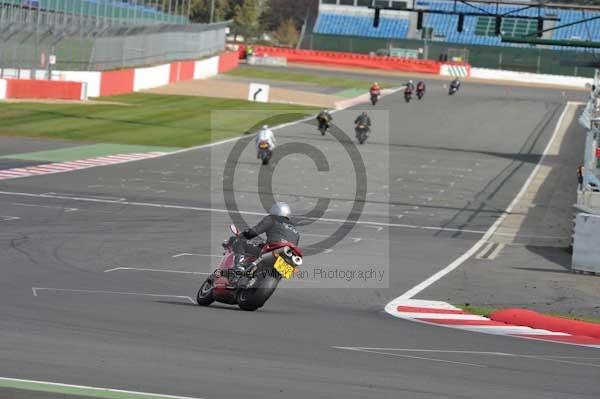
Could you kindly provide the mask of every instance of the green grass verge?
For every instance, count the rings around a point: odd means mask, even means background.
[[[492,313],[501,309],[499,308],[488,306],[475,306],[468,304],[463,305],[455,305],[459,308],[465,311],[473,314],[482,316],[487,317]],[[600,318],[597,317],[581,316],[569,314],[563,314],[557,313],[551,312],[553,313],[546,313],[549,315],[571,320],[583,321],[595,323],[600,323]]]
[[[344,89],[361,89],[367,92],[374,81],[330,76],[326,76],[314,74],[309,74],[298,72],[288,71],[284,69],[279,70],[275,69],[257,68],[251,67],[235,68],[226,74],[234,76],[248,78],[252,78],[281,81],[304,83]],[[391,88],[390,84],[380,83],[381,88]]]
[[[173,147],[189,147],[240,135],[247,131],[255,131],[257,126],[264,124],[275,125],[292,121],[317,112],[316,108],[278,104],[264,104],[238,100],[183,96],[175,96],[136,93],[122,96],[106,97],[106,101],[122,103],[127,105],[112,104],[90,104],[0,103],[0,135],[9,136],[20,136],[94,142]]]

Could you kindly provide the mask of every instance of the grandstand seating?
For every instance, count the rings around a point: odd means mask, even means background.
[[[380,28],[374,28],[372,14],[358,13],[350,11],[348,7],[336,7],[329,6],[320,13],[313,33],[336,35],[356,36],[378,38],[398,39],[411,38],[409,34],[411,30],[410,21],[407,16],[393,18],[381,16]],[[463,32],[457,32],[458,16],[429,13],[425,13],[423,25],[433,28],[433,40],[473,45],[507,46],[514,47],[531,47],[527,44],[511,43],[502,43],[500,37],[495,36],[495,19],[487,16],[475,17],[464,17]],[[561,40],[587,40],[600,41],[600,19],[586,23],[572,26],[552,31],[551,38]],[[502,21],[501,30],[503,34],[517,36],[531,33],[537,31],[537,21],[505,17]],[[560,19],[556,24],[561,25],[587,18],[600,15],[600,12],[553,9],[543,11],[545,15],[557,15]],[[415,8],[450,11],[454,9],[455,3],[450,1],[436,0],[415,0]],[[537,9],[524,9],[520,6],[512,5],[501,5],[499,11],[503,13],[510,13],[521,16],[537,16]],[[456,3],[457,11],[471,12],[481,10],[496,12],[496,4],[477,3],[477,10],[468,4]]]
[[[381,18],[381,20],[379,28],[373,28],[373,22],[372,17],[364,16],[335,14],[331,13],[324,13],[319,16],[313,32],[317,33],[335,35],[359,36],[379,38],[405,38],[409,29],[409,21],[406,19],[392,18]]]
[[[0,0],[0,5],[7,5],[20,6],[30,8],[38,8],[42,10],[49,11],[93,16],[99,18],[107,18],[121,21],[128,24],[135,23],[153,23],[151,22],[178,23],[182,24],[189,22],[185,16],[178,15],[174,15],[161,11],[156,8],[141,4],[139,4],[134,0],[39,0],[35,1],[27,0]]]

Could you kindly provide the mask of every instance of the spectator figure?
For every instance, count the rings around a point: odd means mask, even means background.
[[[254,51],[252,46],[248,46],[246,49],[246,60],[254,55]]]
[[[580,164],[577,168],[578,189],[578,190],[582,190],[583,188],[583,180],[584,168],[583,164]]]

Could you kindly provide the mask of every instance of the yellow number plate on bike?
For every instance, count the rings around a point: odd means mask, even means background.
[[[288,264],[282,257],[278,257],[274,265],[274,267],[284,278],[289,279],[292,277],[295,271],[295,268]]]

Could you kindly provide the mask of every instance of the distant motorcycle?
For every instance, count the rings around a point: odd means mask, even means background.
[[[356,137],[361,145],[365,143],[369,135],[370,129],[367,125],[363,124],[358,124],[355,129]]]
[[[321,121],[320,119],[318,129],[321,133],[323,137],[329,129],[329,123],[325,121]]]
[[[418,87],[416,92],[418,100],[420,100],[424,97],[425,89],[420,89]]]
[[[238,305],[242,310],[254,311],[262,307],[275,291],[281,278],[288,279],[292,278],[298,267],[302,265],[303,259],[303,252],[291,242],[283,241],[266,244],[262,242],[252,246],[252,253],[243,254],[242,263],[248,266],[243,276],[239,277],[236,282],[232,283],[234,261],[236,255],[234,249],[238,241],[243,239],[238,228],[232,224],[230,228],[234,236],[223,243],[224,256],[216,270],[203,282],[197,294],[197,304],[201,306],[208,306],[215,301],[232,305]]]
[[[271,147],[269,142],[265,140],[263,140],[259,142],[258,147],[258,158],[261,159],[263,165],[268,165],[270,160],[272,156],[272,152]]]
[[[406,103],[409,103],[411,101],[412,95],[412,91],[410,90],[406,90],[405,89],[404,96]]]
[[[380,96],[380,92],[378,91],[376,91],[371,92],[371,102],[374,107],[376,105],[378,101]]]
[[[456,83],[456,81],[454,81],[450,84],[449,91],[449,95],[453,95],[454,94],[459,90],[460,84],[461,83]]]

